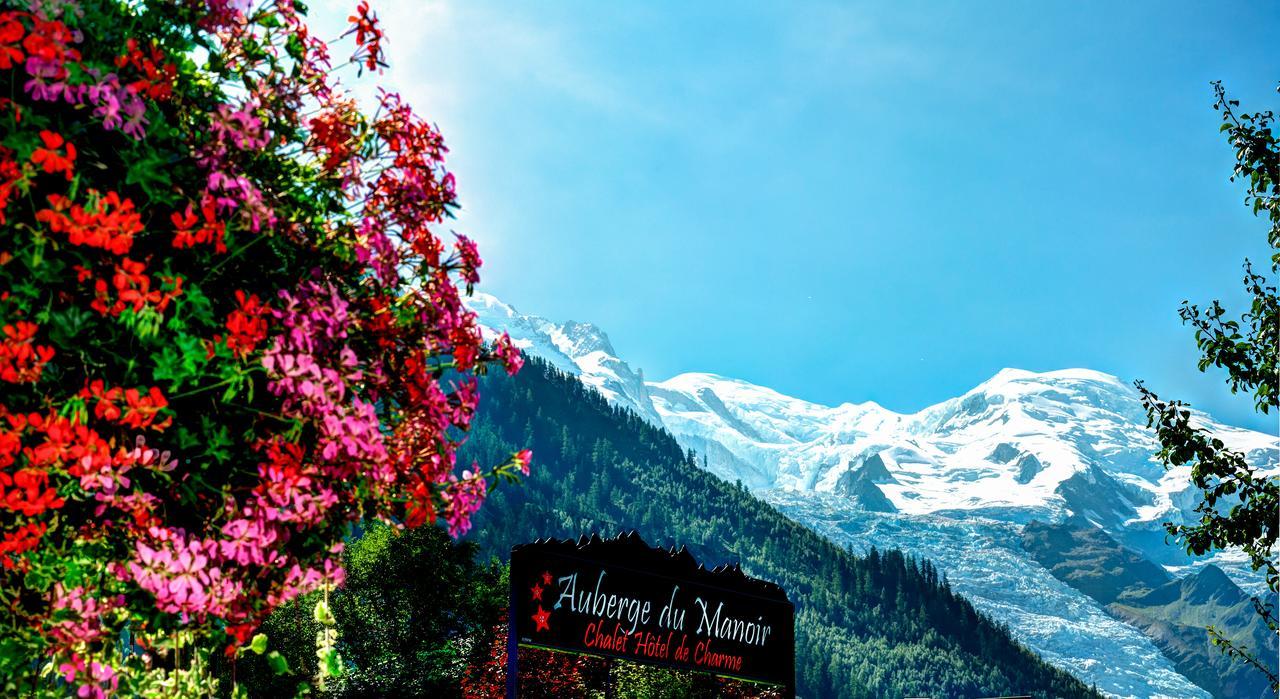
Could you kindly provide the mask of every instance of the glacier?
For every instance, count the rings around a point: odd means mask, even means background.
[[[1057,579],[1022,551],[1018,526],[984,518],[955,519],[948,517],[861,512],[846,501],[826,494],[782,490],[759,493],[782,513],[843,546],[850,546],[856,551],[892,547],[932,561],[947,577],[954,590],[968,599],[979,610],[1006,624],[1015,638],[1041,655],[1045,660],[1097,686],[1098,690],[1114,697],[1148,697],[1209,698],[1209,694],[1183,677],[1145,634],[1108,614],[1098,603]]]
[[[1214,562],[1247,592],[1260,593],[1266,584],[1241,555],[1229,552],[1196,561],[1164,541],[1163,521],[1189,521],[1197,498],[1186,467],[1166,470],[1153,456],[1157,447],[1135,388],[1116,377],[1084,368],[1038,373],[1008,368],[962,395],[908,415],[868,402],[824,406],[736,379],[705,373],[685,373],[656,383],[618,357],[605,331],[589,323],[557,322],[519,312],[493,296],[477,292],[469,301],[486,336],[507,331],[516,346],[575,376],[614,403],[669,431],[685,447],[701,455],[708,470],[729,482],[740,482],[795,520],[841,544],[864,550],[872,545],[930,558],[978,608],[1008,625],[1016,637],[1050,661],[1116,697],[1195,697],[1208,695],[1179,674],[1146,636],[1106,613],[1096,602],[1054,578],[1019,547],[1020,527],[1032,519],[1059,521],[1072,514],[1080,515],[1178,576]],[[1280,473],[1280,438],[1215,422],[1210,415],[1196,413],[1194,419],[1262,470]]]

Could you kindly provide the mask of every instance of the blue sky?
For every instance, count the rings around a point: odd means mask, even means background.
[[[710,371],[827,404],[871,400],[907,412],[958,394],[1008,366],[1037,370],[1084,366],[1146,381],[1160,393],[1184,398],[1230,422],[1275,432],[1276,419],[1252,415],[1248,398],[1230,396],[1218,376],[1197,373],[1193,339],[1176,317],[1181,300],[1237,299],[1242,258],[1265,259],[1264,226],[1241,205],[1242,190],[1227,180],[1233,155],[1219,134],[1209,81],[1220,78],[1248,106],[1278,108],[1280,8],[1273,3],[806,3],[600,3],[383,2],[374,3],[387,24],[391,70],[383,77],[444,131],[464,208],[456,228],[478,240],[486,260],[483,287],[529,314],[595,322],[608,331],[620,355],[658,380],[685,371]],[[324,0],[317,14],[321,24],[334,26],[352,3]]]

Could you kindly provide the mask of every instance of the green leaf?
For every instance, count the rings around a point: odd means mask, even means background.
[[[129,164],[125,176],[126,184],[139,186],[150,201],[170,206],[178,199],[173,191],[170,175],[178,158],[172,154],[153,149],[138,149],[140,153],[135,153],[133,158],[128,159]]]
[[[0,643],[0,676],[8,676],[12,669],[16,668],[28,661],[28,650],[21,645],[15,638],[5,638]]]
[[[260,633],[255,635],[249,647],[250,650],[259,655],[263,654],[267,650],[268,644],[268,638],[266,634]]]
[[[184,279],[184,286],[182,295],[175,302],[175,312],[167,324],[172,330],[188,330],[188,320],[193,320],[200,325],[207,327],[216,327],[220,325],[215,321],[211,301],[196,284]]]
[[[277,651],[271,651],[266,656],[268,664],[274,673],[278,675],[284,675],[291,673],[287,659]]]
[[[155,366],[154,376],[156,380],[170,382],[170,391],[179,391],[184,386],[196,383],[196,379],[202,372],[207,362],[205,349],[200,338],[184,333],[175,333],[171,339],[171,344],[153,355]]]
[[[78,334],[87,327],[93,318],[89,311],[73,305],[49,314],[49,338],[62,347],[70,347],[76,344],[75,340]]]
[[[226,424],[218,424],[207,415],[202,415],[201,420],[204,437],[204,453],[220,463],[225,463],[231,458],[233,441],[228,428]]]
[[[326,602],[321,598],[316,604],[313,611],[315,622],[328,626],[333,626],[336,622]]]
[[[324,661],[324,671],[327,676],[332,677],[340,677],[343,671],[343,667],[340,653],[336,650],[332,650],[325,654]]]

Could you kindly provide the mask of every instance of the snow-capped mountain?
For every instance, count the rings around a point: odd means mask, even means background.
[[[548,361],[562,371],[579,377],[584,383],[593,387],[609,401],[629,408],[655,425],[662,425],[661,420],[653,408],[643,373],[618,358],[606,333],[595,325],[570,321],[558,323],[535,316],[518,314],[512,307],[485,293],[476,293],[468,299],[468,305],[477,315],[477,320],[488,337],[505,331],[522,351]]]
[[[1038,373],[1008,368],[964,394],[912,414],[897,413],[871,402],[826,406],[798,399],[747,382],[705,373],[687,373],[659,382],[645,382],[642,372],[619,358],[602,330],[586,323],[559,323],[521,314],[492,296],[478,295],[470,301],[487,333],[508,332],[518,346],[597,388],[607,399],[670,431],[682,445],[704,456],[708,470],[729,481],[739,481],[798,521],[842,544],[899,548],[935,560],[978,607],[1009,624],[1015,635],[1050,660],[1118,697],[1207,696],[1177,672],[1143,633],[1109,616],[1094,600],[1058,582],[1015,544],[1020,527],[1031,520],[1060,521],[1073,514],[1083,517],[1178,575],[1199,564],[1165,542],[1162,522],[1187,520],[1197,499],[1186,468],[1166,471],[1152,456],[1157,447],[1135,388],[1116,377],[1084,368]],[[1224,425],[1199,414],[1200,423],[1260,468],[1280,471],[1280,438]],[[1246,590],[1258,593],[1266,584],[1237,556],[1222,554],[1212,559]]]
[[[708,468],[726,479],[740,479],[752,488],[835,493],[863,501],[877,511],[989,518],[1018,524],[1034,519],[1059,520],[1071,513],[1082,515],[1134,547],[1151,548],[1150,534],[1159,533],[1157,551],[1168,564],[1186,563],[1163,542],[1162,522],[1187,518],[1196,500],[1186,467],[1166,471],[1152,456],[1158,448],[1135,389],[1112,375],[1081,369],[1037,373],[1007,368],[965,394],[911,414],[899,414],[872,403],[823,406],[784,396],[766,388],[709,374],[685,374],[648,386],[653,404],[664,425],[682,442],[707,454]],[[1280,468],[1280,438],[1213,422],[1201,415],[1202,424],[1261,468]]]
[[[897,413],[870,402],[829,407],[786,396],[768,388],[707,373],[686,373],[661,382],[645,382],[642,372],[617,357],[606,334],[594,325],[570,321],[561,323],[521,314],[492,296],[478,293],[472,304],[489,333],[507,331],[516,344],[598,389],[608,400],[627,407],[671,432],[682,444],[706,456],[708,469],[726,480],[742,482],[754,490],[818,491],[878,501],[880,511],[984,517],[1016,523],[1081,514],[1121,539],[1138,541],[1133,532],[1161,531],[1160,522],[1184,518],[1195,501],[1186,469],[1165,470],[1152,456],[1157,446],[1135,389],[1117,377],[1084,368],[1038,373],[1008,368],[963,395],[910,414]],[[1280,438],[1222,424],[1201,415],[1202,424],[1262,469],[1280,469]],[[878,472],[873,479],[859,478],[870,467]]]

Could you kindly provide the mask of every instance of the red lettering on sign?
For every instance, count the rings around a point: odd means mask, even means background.
[[[584,632],[583,643],[589,648],[614,651],[620,653],[626,653],[629,640],[628,635],[622,631],[620,623],[616,623],[612,632],[607,633],[601,632],[601,620],[589,623]]]
[[[743,660],[742,656],[727,653],[723,653],[713,650],[710,639],[697,643],[694,650],[694,664],[716,670],[725,670],[737,672],[741,671]]]

